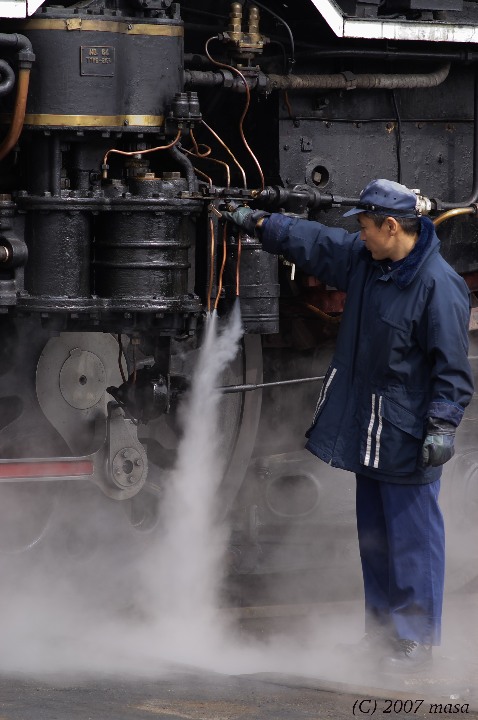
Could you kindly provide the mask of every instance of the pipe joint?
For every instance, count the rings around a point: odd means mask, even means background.
[[[36,57],[31,48],[29,49],[25,48],[20,50],[18,54],[19,67],[22,69],[30,69],[35,61]]]

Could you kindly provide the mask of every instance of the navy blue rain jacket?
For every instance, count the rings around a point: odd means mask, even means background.
[[[468,358],[469,295],[465,282],[439,254],[439,243],[432,221],[422,217],[420,236],[411,253],[399,264],[374,260],[357,234],[315,222],[272,214],[263,226],[262,243],[266,251],[282,255],[307,273],[346,293],[347,297],[333,360],[328,370],[319,396],[306,447],[324,461],[334,466],[380,479],[402,483],[431,482],[440,476],[441,468],[421,468],[421,451],[428,417],[442,418],[457,427],[473,394],[473,380]]]

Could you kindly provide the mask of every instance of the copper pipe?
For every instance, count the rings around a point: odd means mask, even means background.
[[[242,241],[242,234],[240,231],[238,234],[237,255],[236,278],[236,297],[239,297],[240,293],[240,263],[241,259]]]
[[[284,99],[285,103],[288,113],[289,117],[291,120],[295,120],[295,118],[292,112],[292,108],[291,105],[287,91],[284,91]]]
[[[476,214],[477,210],[476,206],[474,207],[456,208],[448,210],[444,212],[436,218],[433,221],[434,226],[437,227],[442,223],[451,217],[455,217],[460,215],[469,214]]]
[[[333,316],[323,311],[317,307],[302,300],[302,304],[313,313],[317,315],[331,323],[340,323],[341,319],[341,315]]]
[[[199,170],[196,168],[194,168],[194,172],[199,175],[206,179],[206,180],[211,188],[213,184],[212,179],[212,178],[203,172]]]
[[[249,109],[250,103],[250,90],[246,79],[242,73],[238,69],[233,66],[214,60],[208,50],[208,46],[211,41],[215,39],[219,39],[218,36],[214,36],[207,41],[205,47],[205,53],[210,61],[217,66],[225,68],[237,74],[241,79],[244,85],[246,94],[246,103],[239,124],[240,135],[246,148],[253,160],[259,172],[261,180],[261,189],[263,190],[265,186],[264,175],[260,163],[247,142],[243,129],[243,123]]]
[[[125,151],[118,150],[113,148],[107,151],[103,159],[103,179],[107,179],[107,162],[109,154],[117,154],[123,156],[135,156],[148,154],[154,152],[168,149],[176,145],[179,140],[181,136],[181,130],[179,130],[174,140],[168,144],[163,146],[159,146],[151,148],[145,150]]]
[[[238,161],[230,149],[213,129],[201,118],[201,122],[225,149],[232,158],[234,162],[239,169],[242,175],[243,180],[244,188],[247,189],[247,181],[245,172],[243,168]]]
[[[195,167],[194,166],[194,171],[196,174],[201,176],[206,179],[206,180],[211,188],[213,184],[212,179],[212,178],[206,174]],[[198,157],[196,154],[190,151],[185,148],[181,148],[181,152],[182,152],[193,157]]]
[[[207,310],[209,314],[211,311],[211,299],[213,286],[214,274],[214,267],[215,245],[214,223],[210,216],[209,221],[210,245],[210,270],[209,283],[207,297]]]
[[[0,146],[0,161],[11,151],[18,141],[23,128],[25,116],[30,76],[30,68],[20,68],[18,75],[18,80],[14,111],[9,129],[7,134]]]
[[[209,160],[209,162],[219,163],[219,165],[224,165],[227,169],[227,183],[226,187],[230,187],[230,180],[229,167],[226,163],[221,160],[217,160],[208,156],[211,151],[210,145],[205,145],[208,149],[207,153],[192,152],[192,150],[187,150],[185,147],[181,148],[181,151],[192,157],[198,158],[198,160]],[[208,180],[210,186],[212,187],[212,179],[207,175],[196,168],[194,168],[194,171]],[[196,141],[194,146],[198,147]]]
[[[219,302],[222,291],[223,281],[223,275],[226,261],[227,253],[227,223],[224,222],[222,243],[223,247],[223,254],[221,266],[218,281],[218,285],[217,294],[214,306],[215,311],[216,310]]]
[[[208,145],[202,143],[199,145],[196,140],[193,132],[191,128],[190,134],[193,144],[195,151],[196,156],[199,158],[208,160],[217,164],[224,166],[226,171],[226,187],[229,188],[230,186],[230,170],[229,165],[225,162],[208,156],[211,154],[212,150]],[[204,153],[200,153],[199,146],[201,146],[207,149]]]

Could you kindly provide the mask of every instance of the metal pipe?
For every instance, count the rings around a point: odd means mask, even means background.
[[[269,90],[307,90],[330,89],[398,89],[429,88],[438,86],[447,79],[450,69],[450,64],[448,63],[432,73],[412,74],[377,74],[371,73],[354,75],[351,71],[337,74],[309,75],[279,75],[271,74],[267,75]]]
[[[264,74],[260,71],[254,76],[248,76],[246,80],[249,88],[259,87],[270,92],[276,90],[299,90],[304,91],[344,89],[348,90],[359,89],[367,90],[376,89],[411,89],[418,88],[422,89],[436,87],[445,81],[449,74],[450,63],[431,73],[411,74],[402,73],[394,74],[376,74],[372,73],[356,74],[346,71],[342,73],[328,74],[314,74],[292,75]],[[244,91],[244,85],[239,83],[235,79],[229,80],[222,73],[211,71],[185,70],[185,86],[207,86],[211,87],[224,85],[235,91]]]
[[[467,214],[472,214],[476,215],[477,211],[477,206],[467,207],[450,209],[443,213],[433,220],[434,227],[437,227],[443,222],[452,217]]]
[[[450,209],[468,207],[478,201],[478,71],[476,71],[474,78],[474,122],[473,145],[473,174],[472,187],[469,198],[461,202],[454,202],[435,200],[436,205],[438,210],[446,210]]]
[[[17,90],[14,110],[10,126],[7,134],[0,146],[0,161],[11,151],[18,141],[23,128],[26,108],[30,75],[30,68],[20,68],[19,72]]]
[[[34,61],[33,49],[31,42],[26,36],[16,33],[0,33],[0,46],[8,47],[20,53],[25,53],[33,56],[29,58],[30,63]],[[21,57],[22,61],[28,58]]]
[[[13,70],[8,63],[4,60],[0,60],[0,74],[2,75],[2,79],[0,83],[0,96],[6,95],[11,92],[14,86],[15,82],[15,74]]]
[[[327,59],[343,58],[360,60],[367,59],[398,60],[404,61],[427,60],[472,63],[478,59],[478,53],[465,51],[461,52],[433,52],[433,55],[425,51],[382,50],[355,48],[318,50],[311,47],[311,50],[296,53],[296,60]],[[267,60],[273,59],[275,56],[267,56]]]
[[[188,184],[188,188],[189,192],[196,192],[198,188],[198,182],[195,173],[194,167],[192,163],[180,150],[180,145],[178,142],[178,147],[174,145],[168,149],[169,154],[173,157],[176,162],[184,168]]]
[[[236,385],[224,386],[218,388],[222,393],[226,394],[240,392],[246,392],[265,388],[269,388],[287,385],[291,385],[309,382],[313,382],[323,380],[325,376],[317,376],[315,377],[295,379],[291,380],[280,381],[269,383]]]
[[[0,46],[5,46],[18,52],[19,68],[17,91],[14,110],[9,130],[0,147],[0,161],[13,149],[16,144],[22,131],[25,117],[31,66],[35,59],[31,42],[26,36],[15,33],[10,34],[4,33],[0,33]]]

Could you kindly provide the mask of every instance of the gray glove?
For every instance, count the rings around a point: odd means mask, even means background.
[[[454,454],[454,444],[456,427],[447,421],[437,418],[428,418],[427,433],[422,449],[422,464],[426,467],[435,467],[440,466],[447,462]]]
[[[252,237],[255,236],[256,227],[259,220],[264,217],[267,217],[271,214],[264,211],[258,210],[253,210],[246,206],[242,206],[233,212],[224,211],[222,214],[223,219],[233,223],[240,228],[245,231],[246,234]]]

